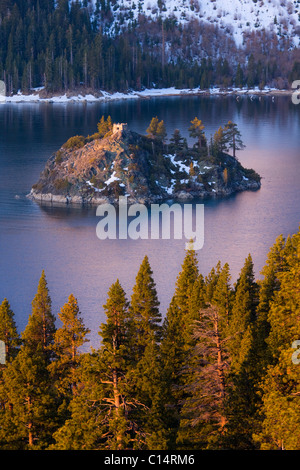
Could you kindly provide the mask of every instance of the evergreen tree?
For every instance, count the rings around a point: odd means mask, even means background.
[[[112,121],[110,116],[109,115],[106,121],[104,116],[102,116],[97,126],[99,137],[100,138],[101,138],[105,137],[108,133],[112,131],[113,126]]]
[[[143,357],[146,347],[152,337],[157,344],[160,341],[161,333],[161,315],[159,311],[159,303],[157,295],[155,283],[153,277],[153,273],[147,256],[145,256],[136,277],[136,282],[133,288],[133,292],[129,309],[133,322],[132,351],[137,362]]]
[[[219,128],[215,133],[213,137],[213,148],[216,154],[216,156],[222,155],[227,150],[227,146],[228,142],[226,132],[222,127],[219,127]]]
[[[9,446],[19,449],[45,449],[51,442],[53,433],[57,425],[56,406],[56,400],[48,369],[52,355],[50,349],[53,343],[53,338],[55,330],[54,317],[51,312],[51,301],[44,272],[43,270],[38,286],[37,293],[32,302],[32,313],[22,336],[23,343],[19,352],[16,357],[6,368],[3,375],[3,385],[1,392],[2,399],[5,403],[5,409],[2,417],[2,431]]]
[[[245,262],[235,286],[235,290],[229,327],[232,337],[229,344],[232,358],[232,366],[237,372],[248,354],[252,339],[253,329],[253,325],[256,318],[256,309],[258,302],[258,287],[254,277],[252,256],[249,254],[245,261]]]
[[[22,335],[22,339],[30,349],[34,352],[40,346],[48,361],[49,361],[53,355],[51,351],[51,347],[53,344],[54,335],[56,330],[55,322],[55,318],[52,313],[51,304],[51,299],[50,297],[44,270],[43,271],[38,286],[36,294],[32,302],[32,311],[26,328]]]
[[[300,240],[300,231],[291,238],[287,240],[285,247],[285,256],[283,257],[281,266],[285,268],[282,271],[277,273],[280,285],[280,288],[275,293],[269,309],[268,319],[270,326],[270,332],[266,341],[271,355],[274,361],[279,356],[281,349],[285,349],[289,348],[293,341],[298,339],[297,334],[298,329],[297,312],[299,308],[298,301],[299,262]]]
[[[134,415],[134,397],[128,397],[126,391],[129,387],[127,374],[132,364],[132,360],[130,346],[130,339],[132,332],[133,325],[128,310],[129,305],[126,299],[126,295],[118,280],[109,289],[107,302],[104,306],[107,318],[107,322],[101,326],[100,334],[103,341],[102,360],[108,371],[108,375],[111,385],[110,389],[113,407],[111,417],[109,421],[109,428],[110,434],[109,441],[109,445],[111,449],[119,450],[142,445],[142,432],[139,428],[138,424],[131,420],[131,416]]]
[[[160,141],[164,142],[166,138],[167,134],[166,128],[163,120],[162,120],[158,123],[156,131],[156,136]]]
[[[150,138],[155,139],[159,141],[164,141],[167,134],[163,120],[159,121],[158,117],[157,116],[152,118],[150,123],[149,126],[146,131],[147,133]]]
[[[263,420],[261,432],[255,435],[261,449],[277,449],[296,450],[300,448],[299,435],[297,430],[299,426],[299,388],[300,378],[298,344],[300,336],[300,324],[299,320],[300,304],[299,288],[300,284],[300,231],[292,237],[292,248],[289,244],[290,253],[285,257],[288,264],[285,270],[277,273],[280,283],[280,287],[275,293],[270,303],[270,309],[268,319],[270,323],[270,333],[267,340],[272,356],[272,363],[268,368],[262,384],[262,402],[261,415]]]
[[[300,416],[299,390],[300,376],[299,363],[293,364],[292,359],[295,350],[291,347],[281,351],[277,364],[272,366],[268,369],[262,385],[262,406],[261,413],[262,425],[260,430],[253,435],[254,439],[261,450],[300,450],[300,444],[299,434]]]
[[[103,368],[100,355],[98,351],[94,351],[91,353],[82,355],[78,372],[78,380],[80,384],[77,394],[73,396],[69,406],[70,417],[65,422],[53,435],[55,443],[50,448],[56,450],[99,450],[108,448],[107,441],[110,434],[108,428],[109,421],[113,408],[111,401],[110,382]]]
[[[184,388],[186,395],[181,413],[181,421],[178,441],[184,442],[189,441],[189,447],[195,445],[205,448],[215,448],[220,435],[224,432],[226,422],[225,405],[227,386],[227,379],[230,362],[229,353],[227,349],[226,322],[215,306],[208,304],[205,309],[201,310],[200,319],[194,324],[194,336],[196,343],[189,359],[188,367],[183,372],[187,378]]]
[[[238,65],[235,77],[235,86],[238,87],[242,88],[244,84],[244,76],[242,68],[240,63],[238,63]]]
[[[135,397],[138,402],[144,404],[147,408],[146,414],[144,408],[140,409],[136,414],[146,435],[146,445],[149,446],[153,445],[157,448],[163,449],[166,445],[161,417],[163,413],[163,408],[161,374],[161,367],[159,355],[159,345],[162,331],[161,322],[161,315],[159,311],[159,302],[157,296],[156,288],[150,264],[147,256],[145,256],[137,274],[130,305],[129,310],[132,321],[130,341],[131,359],[133,363],[129,373],[129,382],[131,385],[130,395]]]
[[[52,435],[55,430],[57,425],[56,418],[56,403],[54,394],[47,367],[48,365],[45,359],[41,345],[38,345],[34,353],[31,348],[23,345],[15,359],[9,363],[3,374],[3,387],[1,387],[1,396],[5,398],[5,409],[1,417],[1,424],[0,439],[4,448],[9,449],[18,449],[22,450],[31,449],[46,449],[51,443],[52,439]]]
[[[288,263],[287,258],[289,253],[293,251],[292,243],[290,237],[284,238],[281,234],[276,240],[274,244],[270,249],[265,265],[262,270],[262,280],[259,281],[259,301],[257,309],[257,318],[255,330],[255,348],[257,356],[259,359],[258,363],[261,367],[261,373],[262,375],[264,370],[272,361],[272,353],[268,347],[267,340],[270,333],[270,328],[269,315],[271,303],[274,298],[275,294],[279,291],[281,282],[280,279],[280,274],[288,269]]]
[[[168,149],[170,153],[175,153],[176,156],[181,153],[186,146],[186,142],[184,138],[181,135],[180,131],[177,129],[176,128],[173,134],[170,139],[170,143],[169,144]]]
[[[81,378],[77,393],[73,398],[70,405],[71,417],[54,435],[56,442],[54,449],[108,449],[112,450],[139,449],[144,447],[146,438],[145,433],[141,427],[142,419],[140,415],[147,407],[141,403],[131,394],[132,386],[129,373],[133,365],[131,356],[130,343],[130,336],[132,332],[132,323],[128,310],[129,305],[124,291],[118,279],[109,289],[107,301],[104,307],[107,319],[106,323],[102,324],[99,333],[102,338],[102,344],[99,350],[83,356],[80,365]]]
[[[257,66],[255,62],[255,59],[253,54],[251,54],[248,61],[247,68],[247,84],[248,88],[251,88],[257,84]]]
[[[195,138],[197,139],[197,143],[198,147],[199,150],[206,146],[206,139],[204,131],[205,126],[203,125],[202,121],[195,117],[191,122],[191,126],[188,128],[190,137]]]
[[[201,276],[199,280],[198,263],[195,252],[192,247],[189,247],[186,253],[181,270],[177,278],[174,294],[168,309],[163,325],[163,335],[161,347],[161,354],[163,369],[163,380],[165,391],[164,401],[166,401],[165,405],[168,412],[165,413],[165,425],[172,429],[169,439],[169,445],[172,449],[175,445],[177,432],[179,424],[181,404],[184,393],[183,388],[184,382],[182,371],[185,366],[194,343],[192,335],[194,320],[199,317],[199,311],[202,305],[196,305],[195,298],[203,302],[204,295],[203,290],[203,280]]]
[[[226,425],[226,432],[222,437],[222,445],[229,449],[245,449],[251,450],[255,449],[255,445],[253,441],[252,434],[256,431],[257,421],[257,406],[258,402],[257,393],[257,360],[255,356],[254,343],[254,332],[256,317],[256,311],[258,300],[258,287],[254,277],[253,264],[251,255],[248,255],[235,286],[235,290],[228,330],[228,349],[230,353],[231,361],[227,399],[225,404],[227,424]]]
[[[221,270],[221,263],[219,260],[215,268],[214,266],[209,273],[205,278],[205,299],[206,303],[212,303],[214,295],[219,278]]]
[[[234,123],[230,121],[228,121],[228,122],[225,126],[225,140],[230,150],[231,147],[233,152],[233,157],[236,158],[236,152],[237,150],[241,150],[245,148],[245,146],[241,138],[241,134],[237,128],[237,124]]]
[[[86,335],[91,331],[85,327],[81,318],[77,300],[72,293],[68,298],[68,302],[61,308],[61,312],[57,315],[62,322],[62,326],[55,332],[53,348],[55,352],[56,360],[52,362],[49,368],[59,393],[68,401],[76,392],[77,379],[76,375],[80,362],[81,353],[79,349],[87,340]]]
[[[225,332],[229,327],[231,316],[232,304],[233,298],[233,294],[230,283],[231,279],[229,264],[226,262],[222,268],[216,269],[220,271],[219,272],[211,300],[212,304],[217,307],[220,320],[223,323],[222,328]]]

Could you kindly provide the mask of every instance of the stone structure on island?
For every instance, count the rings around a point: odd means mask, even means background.
[[[128,127],[127,123],[119,123],[115,124],[114,122],[112,132],[114,135],[117,132],[122,131],[122,132],[127,130],[128,128]]]

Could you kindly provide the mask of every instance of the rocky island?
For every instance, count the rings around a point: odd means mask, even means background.
[[[188,201],[197,198],[224,197],[240,191],[260,189],[261,178],[254,170],[244,168],[236,158],[235,151],[243,147],[236,125],[229,122],[224,129],[220,127],[208,144],[206,139],[202,122],[196,118],[191,123],[190,136],[197,139],[193,147],[189,147],[185,138],[181,136],[180,131],[176,129],[167,145],[166,140],[166,133],[163,121],[153,118],[147,130],[147,135],[142,135],[130,130],[126,124],[113,124],[109,116],[106,121],[103,116],[98,125],[98,132],[91,136],[75,136],[70,138],[48,161],[36,184],[34,184],[28,197],[36,201],[54,204],[74,204],[78,205],[112,203],[117,204],[120,196],[128,196],[128,203],[150,203],[166,200]],[[233,157],[226,152],[230,147],[233,151]]]

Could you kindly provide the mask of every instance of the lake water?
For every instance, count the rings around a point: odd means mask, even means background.
[[[103,307],[109,287],[118,277],[129,298],[143,256],[148,255],[153,271],[161,306],[161,314],[165,315],[184,256],[185,240],[99,240],[96,235],[96,226],[99,220],[96,216],[96,207],[87,209],[64,207],[60,208],[42,207],[25,197],[38,177],[50,155],[55,151],[71,136],[77,134],[89,135],[95,132],[97,123],[103,114],[111,116],[114,122],[127,122],[131,129],[144,134],[152,117],[157,116],[165,122],[169,137],[176,127],[187,137],[190,121],[196,116],[203,120],[208,138],[229,120],[237,122],[247,149],[237,154],[243,166],[255,169],[262,177],[262,188],[256,192],[244,192],[224,200],[205,201],[205,238],[203,248],[198,251],[199,269],[205,275],[220,261],[229,263],[233,283],[236,279],[249,252],[253,258],[256,275],[258,279],[269,249],[279,234],[294,234],[299,229],[300,161],[300,106],[293,105],[289,97],[266,97],[241,97],[238,102],[234,97],[176,97],[121,101],[112,103],[24,104],[4,104],[0,107],[0,301],[7,297],[15,314],[15,318],[20,333],[25,328],[42,269],[45,269],[53,305],[53,311],[56,315],[71,293],[77,297],[85,325],[91,329],[90,345],[97,347],[100,339],[98,335],[99,326],[105,319]]]

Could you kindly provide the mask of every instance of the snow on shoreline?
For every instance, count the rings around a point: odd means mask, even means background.
[[[99,96],[88,94],[84,95],[80,94],[71,96],[66,94],[59,96],[54,96],[46,98],[40,97],[39,92],[41,88],[33,90],[33,93],[27,95],[20,92],[12,96],[7,97],[3,103],[44,103],[42,102],[57,103],[84,102],[103,102],[119,100],[137,99],[166,96],[209,95],[209,96],[228,95],[251,95],[249,96],[260,94],[288,94],[291,92],[287,90],[279,90],[275,88],[271,88],[265,87],[262,91],[257,87],[250,89],[246,88],[231,88],[226,90],[216,87],[206,90],[201,90],[200,88],[188,89],[177,89],[174,87],[169,87],[171,88],[154,89],[146,89],[142,91],[133,91],[126,93],[117,92],[113,93],[109,93],[105,91],[100,91]]]

